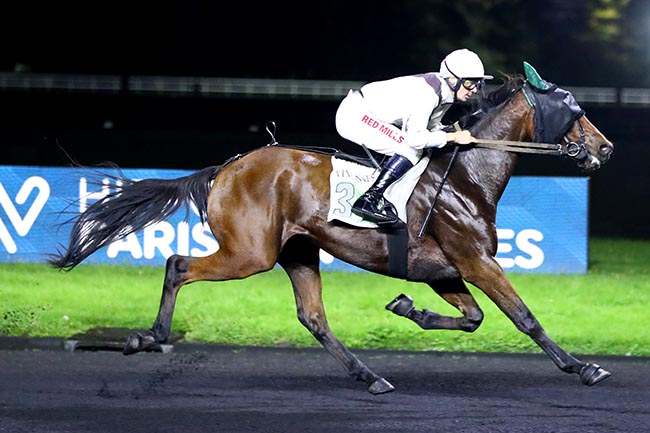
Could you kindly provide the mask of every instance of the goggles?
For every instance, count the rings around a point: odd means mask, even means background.
[[[469,79],[465,78],[459,80],[461,84],[466,90],[471,91],[477,88],[480,83],[483,80]]]

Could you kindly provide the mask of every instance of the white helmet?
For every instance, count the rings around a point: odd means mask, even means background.
[[[440,75],[444,78],[452,78],[450,77],[473,79],[491,79],[494,77],[490,75],[485,75],[483,64],[478,55],[467,49],[458,49],[447,55],[440,65]]]

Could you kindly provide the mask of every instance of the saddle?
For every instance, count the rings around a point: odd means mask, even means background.
[[[379,169],[375,167],[370,158],[365,158],[338,153],[331,156],[332,170],[330,177],[330,203],[327,221],[339,221],[359,228],[378,228],[378,224],[363,219],[359,216],[352,213],[352,206],[356,199],[362,195],[373,183],[379,174]],[[400,179],[388,187],[384,195],[395,207],[401,221],[407,224],[406,204],[429,161],[429,155],[426,155]]]

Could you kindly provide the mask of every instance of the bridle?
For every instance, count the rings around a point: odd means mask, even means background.
[[[507,140],[477,139],[475,143],[475,147],[518,153],[530,153],[563,156],[569,157],[581,161],[590,156],[586,146],[586,138],[584,130],[580,120],[584,115],[584,111],[580,109],[572,117],[573,123],[577,122],[580,138],[577,140],[572,141],[566,136],[571,127],[561,133],[563,143],[528,142]],[[418,238],[422,237],[428,225],[438,198],[441,192],[443,186],[448,176],[452,165],[458,154],[459,146],[454,146],[453,152],[441,181],[430,205],[427,213],[418,234]],[[534,110],[542,108],[536,106],[533,99],[525,92],[525,83],[516,91],[522,91],[523,94],[530,107]],[[462,129],[457,121],[453,126],[457,131]]]
[[[581,160],[587,157],[589,153],[586,146],[586,139],[584,129],[582,125],[580,120],[582,116],[576,120],[578,125],[580,139],[571,142],[565,134],[563,137],[564,142],[563,146],[563,150],[566,154],[566,156],[579,160]]]
[[[530,107],[535,111],[535,141],[529,142],[507,140],[477,139],[475,143],[476,147],[516,153],[528,153],[565,156],[577,160],[579,165],[590,156],[586,143],[586,135],[580,119],[586,114],[579,106],[571,94],[565,90],[559,89],[560,94],[555,94],[552,99],[549,93],[556,90],[558,86],[548,85],[542,89],[550,102],[539,99],[544,105],[548,106],[554,103],[562,109],[561,115],[565,117],[555,118],[555,122],[562,121],[561,126],[553,125],[554,130],[550,133],[543,133],[547,123],[546,119],[543,125],[538,125],[537,120],[543,118],[543,107],[539,107],[535,102],[536,98],[528,94],[525,88],[528,82],[524,81],[523,85],[510,91],[514,93],[521,91]],[[440,182],[418,234],[418,238],[422,237],[428,225],[438,198],[450,171],[452,165],[458,154],[459,146],[454,146],[454,148],[446,169]],[[578,127],[579,139],[571,141],[567,135],[571,128],[577,121]],[[537,139],[548,135],[557,139],[562,143],[548,143]],[[453,126],[458,130],[462,129],[457,121]],[[562,106],[558,104],[558,96],[562,96]],[[538,126],[542,132],[538,134]],[[483,97],[481,92],[479,97]],[[568,113],[564,112],[568,109]]]
[[[518,153],[525,153],[540,154],[570,157],[577,160],[581,160],[587,157],[588,153],[586,146],[585,135],[584,130],[579,119],[577,119],[580,137],[580,139],[571,141],[566,135],[563,138],[563,143],[541,143],[506,140],[478,139],[475,143],[476,147]]]
[[[528,153],[552,155],[569,157],[580,161],[586,158],[589,153],[587,149],[584,129],[580,120],[584,115],[582,111],[573,121],[578,123],[578,129],[580,138],[576,140],[570,140],[567,135],[568,131],[562,135],[562,143],[529,142],[506,140],[476,139],[476,147],[519,153]],[[528,104],[533,110],[539,109],[523,85],[519,90],[522,92]]]

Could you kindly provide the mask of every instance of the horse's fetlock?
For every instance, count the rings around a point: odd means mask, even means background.
[[[478,319],[466,318],[462,321],[462,329],[467,332],[471,332],[470,333],[474,332],[479,328],[482,323],[483,319],[482,318]]]
[[[483,321],[484,317],[483,313],[480,310],[465,316],[462,322],[463,330],[467,332],[475,332],[479,328]]]
[[[153,330],[150,330],[145,333],[145,335],[150,335],[153,340],[158,343],[163,343],[167,342],[168,339],[171,331],[163,329],[158,329],[158,327],[154,326]]]

